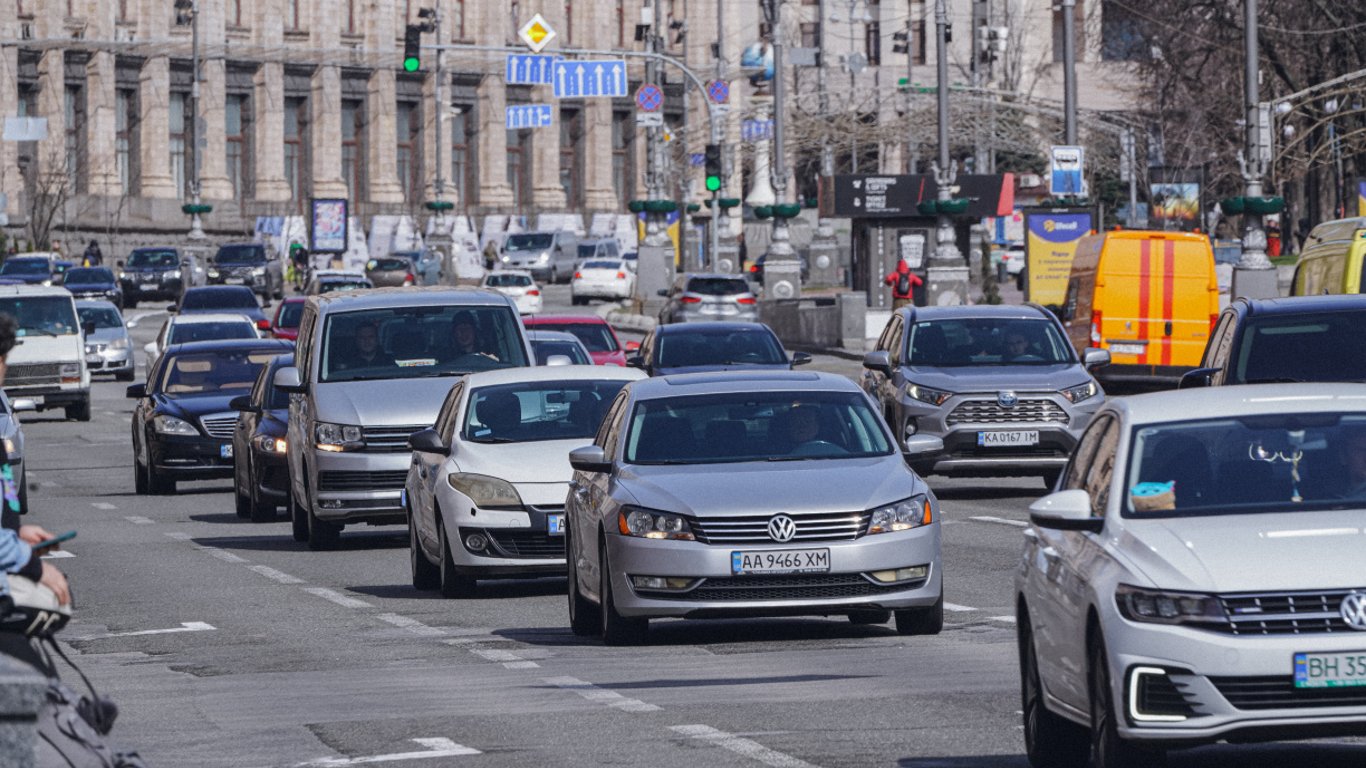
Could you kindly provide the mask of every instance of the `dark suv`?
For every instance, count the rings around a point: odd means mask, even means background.
[[[1185,374],[1179,383],[1182,388],[1239,384],[1312,381],[1317,382],[1366,382],[1366,336],[1361,332],[1366,326],[1366,295],[1351,294],[1253,300],[1244,298],[1236,299],[1221,313],[1207,343],[1200,367]]]
[[[284,294],[284,282],[281,260],[259,243],[226,244],[219,248],[207,272],[207,282],[211,285],[244,285],[260,296],[267,305],[272,299],[282,299]]]
[[[117,261],[119,282],[123,292],[124,307],[135,308],[140,301],[159,300],[179,300],[185,286],[191,283],[190,266],[177,249],[172,247],[147,247],[134,249],[125,261]]]

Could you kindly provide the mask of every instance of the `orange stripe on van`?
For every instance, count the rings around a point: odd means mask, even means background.
[[[1145,239],[1140,242],[1139,269],[1139,304],[1138,321],[1140,326],[1138,337],[1140,341],[1145,340],[1148,335],[1147,329],[1151,325],[1148,321],[1150,309],[1150,272],[1151,244],[1150,240]],[[1143,344],[1143,350],[1138,359],[1138,364],[1147,364],[1147,345]]]
[[[1172,364],[1172,335],[1166,332],[1167,325],[1173,321],[1174,281],[1175,259],[1175,242],[1167,239],[1164,243],[1163,276],[1163,316],[1161,365],[1168,366]]]

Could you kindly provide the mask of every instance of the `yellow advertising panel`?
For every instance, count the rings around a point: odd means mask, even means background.
[[[1361,216],[1366,217],[1366,180],[1358,180],[1358,215]]]
[[[673,247],[676,267],[680,265],[680,240],[681,216],[677,211],[667,214],[666,219],[667,223],[666,233]],[[637,218],[637,243],[644,241],[646,233],[645,214],[641,213]]]
[[[1082,237],[1090,233],[1093,227],[1092,211],[1072,209],[1057,211],[1025,211],[1027,300],[1044,305],[1062,305],[1065,300],[1068,281],[1077,244]]]

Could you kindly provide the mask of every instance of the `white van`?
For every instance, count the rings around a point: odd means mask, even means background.
[[[33,398],[39,410],[64,408],[68,419],[90,421],[90,377],[84,358],[84,337],[72,294],[64,288],[20,285],[1,285],[0,290],[0,312],[12,315],[19,323],[18,342],[8,356],[4,388],[10,398]]]

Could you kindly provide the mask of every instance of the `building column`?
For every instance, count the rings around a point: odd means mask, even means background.
[[[24,186],[18,163],[19,151],[17,142],[0,140],[0,194],[6,198],[6,204],[0,207],[0,219],[7,214],[12,222],[24,219],[22,212]],[[13,46],[0,47],[0,115],[18,115],[18,48]]]
[[[476,108],[478,131],[479,205],[484,211],[495,212],[506,211],[516,205],[511,187],[507,182],[507,141],[505,112],[506,104],[506,87],[501,77],[486,76],[478,88],[478,98]]]
[[[560,181],[560,122],[557,118],[552,125],[545,128],[532,130],[531,141],[531,169],[532,191],[531,204],[535,212],[559,212],[567,209],[567,200],[564,188]]]
[[[372,72],[367,84],[367,96],[366,113],[369,118],[366,141],[367,159],[368,198],[373,203],[400,204],[404,202],[403,189],[397,174],[396,98],[395,75],[393,69],[379,68]]]
[[[335,66],[319,66],[313,75],[310,105],[312,117],[309,140],[312,156],[312,196],[322,198],[346,198],[348,194],[347,186],[342,174],[341,151],[341,93],[340,70]]]
[[[283,83],[283,63],[267,62],[260,66],[254,76],[252,103],[254,108],[253,132],[254,198],[262,202],[289,202],[290,190],[284,174],[283,113],[284,106]]]
[[[617,212],[620,207],[614,187],[612,133],[613,112],[611,101],[606,99],[592,99],[585,106],[583,119],[585,132],[581,142],[581,150],[584,154],[583,161],[584,206],[588,212]]]
[[[169,60],[164,57],[155,57],[147,60],[142,67],[139,80],[139,108],[141,113],[139,151],[141,185],[139,193],[140,197],[173,199],[179,197],[171,170],[168,146],[169,138]]]
[[[199,158],[202,163],[200,170],[201,197],[212,200],[229,200],[233,198],[232,182],[227,178],[225,124],[225,62],[220,59],[201,61],[202,80],[197,108],[197,112],[204,135],[196,135],[195,140],[202,148]]]
[[[118,171],[115,146],[116,130],[116,108],[115,61],[113,53],[96,51],[92,54],[87,67],[86,92],[87,126],[87,193],[93,195],[117,197],[132,190],[123,190]]]
[[[54,179],[46,178],[50,175],[63,179],[66,173],[65,122],[65,68],[64,51],[59,48],[45,50],[39,62],[37,115],[47,117],[47,138],[38,144],[37,166],[39,175],[39,191],[45,188],[54,193],[58,187]],[[67,190],[68,195],[74,194],[76,190]]]

